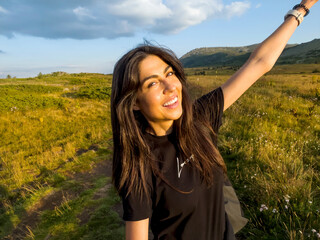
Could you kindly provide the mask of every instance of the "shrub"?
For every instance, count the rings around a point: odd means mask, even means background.
[[[81,87],[77,93],[75,95],[80,98],[97,99],[103,100],[108,99],[111,95],[111,87]]]
[[[37,77],[40,79],[44,76],[43,75],[40,71]]]
[[[42,95],[49,93],[62,91],[62,89],[58,87],[51,86],[35,85],[4,85],[0,87],[0,111],[7,111],[28,110],[40,108],[41,109],[51,107],[56,107],[60,108],[64,106],[66,100],[52,97],[44,96]]]

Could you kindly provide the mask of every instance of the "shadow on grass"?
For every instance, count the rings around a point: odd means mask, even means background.
[[[15,226],[14,221],[18,218],[17,216],[26,214],[26,210],[22,207],[21,200],[21,192],[19,191],[15,191],[11,193],[8,190],[6,186],[2,185],[0,185],[0,239],[2,239],[6,240],[13,239],[8,235],[12,232],[11,231]],[[22,229],[17,230],[17,236],[19,237],[22,230]],[[12,208],[13,204],[13,203],[17,205],[13,207]],[[16,238],[14,239],[18,239],[20,238]]]

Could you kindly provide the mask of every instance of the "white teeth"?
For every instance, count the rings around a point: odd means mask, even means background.
[[[177,103],[178,98],[176,96],[174,99],[164,104],[163,106],[168,106],[174,104],[176,101]]]

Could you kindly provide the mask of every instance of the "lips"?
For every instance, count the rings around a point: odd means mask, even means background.
[[[177,105],[178,101],[178,97],[176,95],[173,99],[163,104],[164,107],[175,107],[173,106]]]

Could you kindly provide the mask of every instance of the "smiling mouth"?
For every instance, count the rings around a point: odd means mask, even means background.
[[[168,102],[162,105],[165,107],[167,107],[174,104],[178,101],[178,97],[175,97],[175,98]]]

